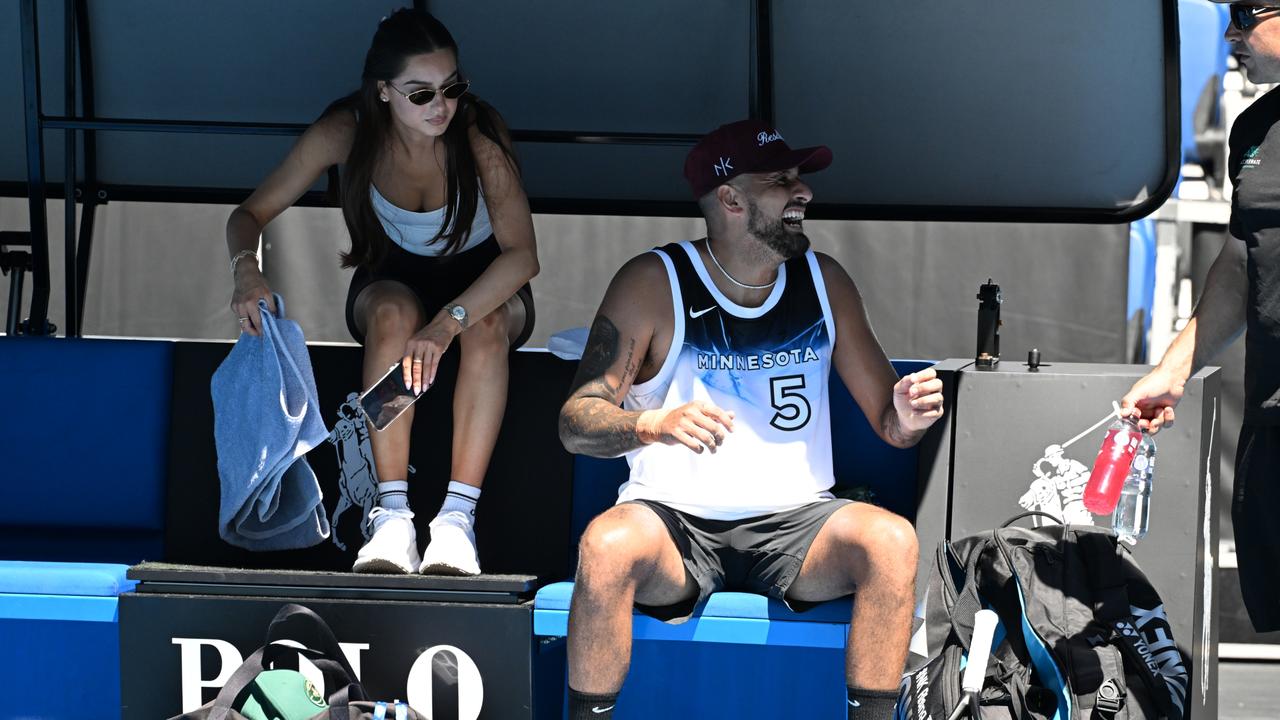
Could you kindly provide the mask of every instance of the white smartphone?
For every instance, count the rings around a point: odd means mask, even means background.
[[[420,397],[404,384],[403,364],[396,362],[383,377],[359,396],[359,406],[377,431],[382,431],[394,421]]]

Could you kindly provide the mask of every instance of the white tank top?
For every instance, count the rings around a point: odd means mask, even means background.
[[[638,499],[652,500],[705,519],[733,520],[778,512],[833,497],[829,491],[834,483],[827,388],[836,331],[823,279],[812,250],[781,265],[772,293],[759,308],[748,308],[733,303],[715,286],[695,247],[689,241],[654,249],[666,267],[676,317],[670,351],[656,377],[631,387],[622,405],[629,410],[671,408],[699,399],[735,413],[734,428],[717,452],[697,454],[683,445],[649,444],[626,455],[631,468],[629,480],[619,489],[619,502]]]
[[[408,252],[422,256],[438,256],[444,254],[445,244],[443,238],[433,242],[443,224],[446,211],[444,207],[429,212],[412,212],[391,204],[371,182],[370,195],[375,213],[389,238]],[[467,238],[456,252],[460,253],[475,247],[492,235],[492,229],[486,203],[482,192],[478,192],[476,212]]]

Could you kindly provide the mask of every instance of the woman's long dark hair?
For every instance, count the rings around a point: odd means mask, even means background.
[[[365,59],[360,89],[330,105],[324,115],[340,110],[355,113],[356,122],[354,139],[340,183],[340,202],[352,242],[350,251],[341,254],[343,267],[374,266],[386,255],[389,240],[374,210],[370,196],[373,172],[391,131],[391,111],[387,103],[381,102],[378,81],[388,81],[402,73],[411,56],[449,49],[458,58],[457,44],[443,24],[427,12],[404,8],[394,12],[380,23]],[[500,147],[515,168],[515,157],[504,136],[502,120],[493,108],[467,92],[460,98],[453,118],[441,138],[446,148],[446,210],[441,230],[431,242],[445,242],[444,253],[454,253],[466,240],[474,220],[480,188],[476,162],[468,136],[471,124]]]

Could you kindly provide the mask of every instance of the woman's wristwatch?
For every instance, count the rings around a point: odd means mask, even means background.
[[[455,303],[451,303],[444,306],[444,311],[451,317],[459,323],[464,331],[468,326],[468,313],[464,307]]]

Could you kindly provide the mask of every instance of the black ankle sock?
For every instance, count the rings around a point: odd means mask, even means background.
[[[605,694],[593,694],[581,693],[570,687],[568,690],[569,704],[567,720],[607,720],[612,718],[613,710],[619,693]]]
[[[848,720],[892,720],[899,694],[898,690],[871,690],[852,687],[847,687],[847,698]]]

